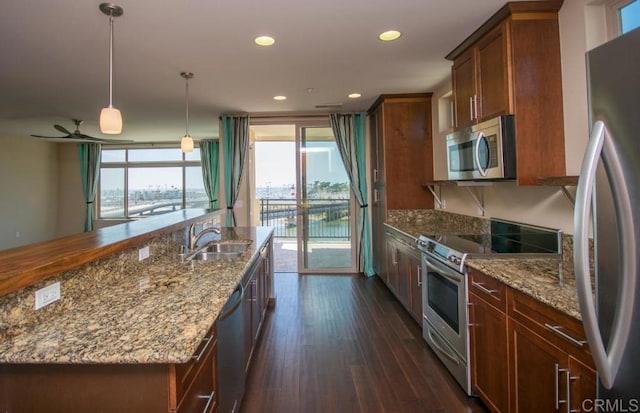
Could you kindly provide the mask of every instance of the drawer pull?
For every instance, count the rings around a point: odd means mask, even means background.
[[[562,327],[563,326],[553,326],[547,323],[545,323],[545,327],[561,337],[567,340],[573,344],[580,348],[583,348],[586,343],[588,342],[584,341],[578,340],[561,331]]]
[[[479,283],[474,281],[473,280],[472,285],[485,293],[492,295],[497,292],[497,290],[489,289],[485,287],[484,286],[482,283]]]
[[[209,411],[210,407],[215,395],[215,391],[213,391],[208,395],[198,395],[197,398],[204,399],[208,399],[208,400],[202,412],[202,413],[206,413]]]
[[[198,355],[191,356],[193,357],[191,358],[197,362],[199,362],[206,351],[210,343],[214,336],[204,337],[203,341],[206,341],[206,343]]]

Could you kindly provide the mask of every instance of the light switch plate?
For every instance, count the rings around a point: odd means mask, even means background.
[[[144,248],[139,249],[139,261],[141,261],[148,258],[150,255],[150,250],[149,246],[142,247]]]
[[[60,282],[56,282],[35,292],[35,311],[50,304],[60,299],[61,295],[61,291]]]

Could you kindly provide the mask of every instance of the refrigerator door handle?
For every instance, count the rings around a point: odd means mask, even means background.
[[[632,219],[630,202],[625,188],[620,188],[624,183],[624,179],[616,159],[610,155],[615,154],[606,126],[601,120],[594,123],[582,166],[576,194],[574,221],[574,260],[576,284],[583,322],[587,338],[602,385],[609,389],[613,386],[630,333],[632,313],[635,291],[635,249],[634,224]],[[599,328],[591,282],[588,239],[592,197],[594,188],[596,172],[601,155],[603,157],[613,194],[616,211],[619,215],[617,221],[619,233],[621,237],[622,261],[621,270],[623,275],[619,285],[619,298],[607,353]]]

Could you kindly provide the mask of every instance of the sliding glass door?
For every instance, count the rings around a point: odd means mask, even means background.
[[[327,127],[300,127],[298,143],[298,223],[300,230],[298,232],[299,272],[342,271],[354,269],[353,229],[353,205],[348,176],[343,165],[331,128]]]
[[[254,141],[254,191],[256,224],[275,227],[274,266],[276,272],[322,273],[352,273],[356,271],[355,264],[354,203],[349,186],[349,181],[328,122],[300,123],[291,122],[287,124],[252,125],[252,134]]]

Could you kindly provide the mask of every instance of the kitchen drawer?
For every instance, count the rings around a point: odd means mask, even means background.
[[[190,361],[182,364],[177,364],[175,368],[176,372],[176,398],[179,404],[182,399],[189,386],[200,369],[206,358],[206,356],[214,345],[217,339],[216,334],[216,324],[214,324],[203,339]]]
[[[214,373],[215,367],[213,358],[216,353],[217,340],[213,338],[207,347],[202,357],[199,362],[195,364],[195,375],[191,383],[187,386],[185,394],[178,406],[177,413],[206,413],[213,412],[217,405],[218,395],[215,391],[215,382]]]
[[[502,283],[496,279],[473,269],[469,269],[468,274],[469,290],[479,297],[495,307],[502,312],[506,312],[506,295],[507,287]]]
[[[563,314],[551,307],[525,294],[509,288],[508,293],[508,315],[540,336],[591,368],[594,368],[593,359],[586,341],[584,330],[581,322],[567,315]]]

